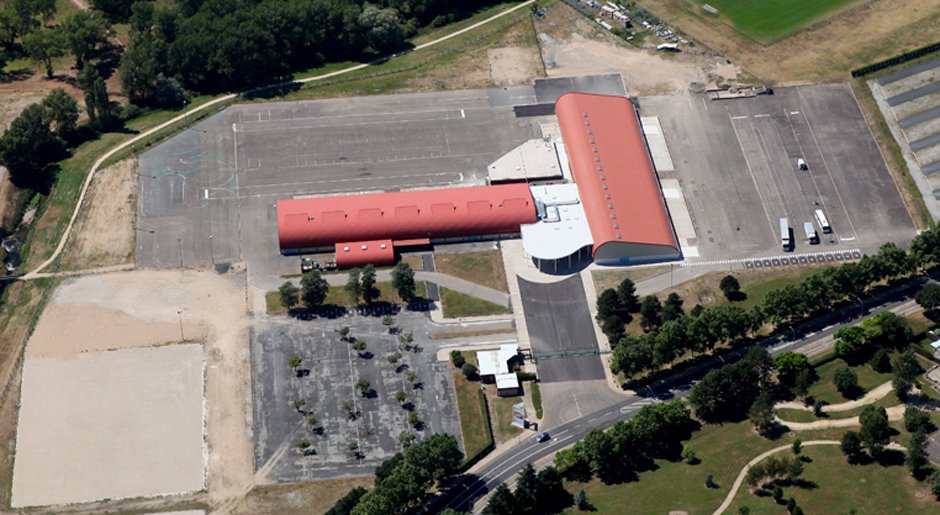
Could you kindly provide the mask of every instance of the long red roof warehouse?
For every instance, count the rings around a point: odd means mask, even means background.
[[[678,246],[633,104],[625,97],[579,93],[565,93],[556,101],[556,111],[566,149],[594,242],[595,256],[604,245],[617,242],[667,247],[678,254]]]
[[[538,219],[528,184],[509,184],[504,185],[469,187],[359,195],[283,200],[277,202],[279,240],[281,251],[333,247],[336,243],[390,240],[400,244],[404,241],[480,235],[514,234],[519,232],[519,225],[533,223]]]

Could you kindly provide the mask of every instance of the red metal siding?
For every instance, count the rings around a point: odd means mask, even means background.
[[[667,246],[679,250],[665,206],[660,187],[647,151],[644,137],[632,102],[624,97],[579,93],[565,93],[556,101],[556,110],[566,150],[594,240],[594,252],[604,243],[617,241]]]
[[[303,199],[277,200],[279,242],[281,250],[316,248],[331,246],[339,242],[439,238],[495,234],[517,233],[521,224],[534,223],[537,218],[531,192],[526,184],[499,185]]]
[[[367,264],[380,265],[378,266],[394,264],[394,248],[391,240],[379,240],[377,241],[367,241],[340,243],[335,244],[335,251],[337,267],[342,268],[346,268],[359,267]]]

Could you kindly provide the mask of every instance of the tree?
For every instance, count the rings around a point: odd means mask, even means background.
[[[46,76],[49,80],[53,78],[53,61],[57,58],[65,55],[65,42],[61,32],[57,30],[48,28],[41,28],[22,37],[22,45],[27,55],[31,58],[44,66],[46,71]]]
[[[586,491],[582,488],[580,488],[575,496],[575,504],[579,510],[584,511],[591,511],[593,507],[590,503],[587,496]]]
[[[361,279],[361,272],[357,267],[348,271],[348,278],[344,287],[345,291],[349,294],[351,302],[354,304],[358,304],[362,292]]]
[[[106,130],[113,126],[116,120],[114,109],[108,95],[104,81],[94,66],[87,61],[78,76],[78,83],[85,93],[84,98],[90,126],[96,130]]]
[[[529,513],[534,511],[539,492],[539,487],[537,475],[535,470],[531,463],[527,463],[518,477],[513,495],[517,510],[517,513]]]
[[[926,310],[933,310],[940,307],[940,284],[931,281],[925,284],[916,295],[915,300],[920,306]]]
[[[808,394],[809,389],[816,380],[816,375],[814,370],[810,368],[804,369],[799,372],[794,383],[793,390],[794,393],[801,398],[806,398]]]
[[[306,401],[303,399],[298,399],[293,402],[294,409],[298,411],[302,411],[303,407],[306,405]]]
[[[644,329],[648,331],[660,325],[661,321],[660,313],[662,309],[661,303],[658,297],[654,295],[647,295],[643,300],[640,307],[641,325]]]
[[[355,487],[335,503],[334,506],[324,515],[350,515],[353,509],[357,505],[359,500],[369,491],[362,487]]]
[[[41,103],[56,135],[65,140],[69,138],[75,130],[76,124],[80,115],[80,111],[77,102],[61,88],[55,88],[45,97]]]
[[[409,431],[402,431],[399,435],[398,439],[400,444],[404,447],[408,447],[414,442],[416,438],[415,434]]]
[[[397,364],[400,360],[402,356],[401,353],[396,351],[392,353],[387,356],[387,360],[389,364],[393,365]]]
[[[399,404],[403,404],[407,398],[407,394],[403,391],[399,390],[395,392],[394,397]]]
[[[466,362],[462,365],[461,370],[463,374],[467,380],[475,380],[479,377],[477,368],[473,363]]]
[[[371,388],[369,387],[371,386],[369,381],[361,377],[355,384],[355,388],[364,396],[368,394]]]
[[[297,355],[292,355],[294,356],[290,356],[288,360],[288,364],[291,369],[297,369],[297,367],[301,366],[302,362],[302,357]]]
[[[119,23],[128,21],[131,15],[131,7],[135,0],[92,0],[91,3],[95,10],[102,12],[107,19],[113,22]]]
[[[774,417],[773,400],[768,392],[764,391],[759,394],[749,410],[748,417],[757,430],[762,436],[766,436],[772,433],[775,426]]]
[[[356,339],[351,346],[353,350],[357,351],[357,355],[362,358],[367,346],[366,342],[362,340]]]
[[[780,382],[788,386],[793,386],[800,372],[804,370],[812,370],[812,366],[805,355],[797,352],[788,351],[777,355],[774,359],[774,366],[777,371]]]
[[[640,300],[636,293],[635,283],[630,278],[625,278],[618,286],[616,292],[621,310],[626,313],[637,313],[640,308]]]
[[[281,285],[278,290],[281,303],[288,311],[292,310],[294,306],[298,303],[298,294],[300,290],[291,281],[287,281]]]
[[[835,371],[833,378],[833,383],[841,394],[847,398],[851,398],[856,397],[860,389],[857,376],[854,371],[847,367],[841,367]]]
[[[612,288],[608,288],[601,293],[598,297],[596,304],[597,313],[596,318],[600,323],[612,316],[617,316],[624,311],[619,297],[617,291]]]
[[[303,451],[305,451],[311,446],[311,442],[306,438],[302,438],[298,443],[298,447]]]
[[[408,416],[408,424],[417,429],[422,425],[422,421],[419,415],[415,412],[411,412]]]
[[[406,379],[411,383],[413,383],[413,384],[417,382],[417,373],[413,371],[408,371],[406,375]]]
[[[929,486],[932,494],[938,499],[940,499],[940,470],[934,470],[930,475],[927,480]]]
[[[320,307],[325,300],[329,291],[329,285],[317,269],[304,273],[301,279],[301,292],[302,300],[306,308],[312,310]]]
[[[837,356],[851,363],[855,359],[855,355],[864,347],[865,331],[862,327],[856,326],[842,328],[835,332],[833,336],[836,340],[834,347]]]
[[[919,431],[912,434],[909,441],[907,454],[905,458],[905,464],[913,476],[917,478],[923,478],[929,466],[929,463],[926,450],[927,440],[925,433]]]
[[[791,447],[792,451],[795,455],[800,455],[802,450],[802,441],[798,438],[796,439],[795,439]]]
[[[465,359],[461,351],[457,350],[452,350],[450,354],[451,361],[455,368],[462,368],[465,362]]]
[[[855,463],[862,454],[863,446],[859,433],[852,431],[848,431],[842,436],[840,443],[840,448],[847,457],[850,463]]]
[[[873,370],[880,373],[884,373],[891,370],[891,364],[889,356],[885,349],[878,349],[872,356],[869,362]]]
[[[895,360],[893,365],[894,373],[892,384],[897,395],[900,400],[906,401],[911,388],[913,387],[915,379],[922,371],[912,349],[908,348]]]
[[[400,48],[404,42],[404,32],[401,26],[401,21],[397,10],[393,8],[381,9],[375,6],[367,4],[358,19],[358,23],[364,34],[364,38],[370,51],[374,53],[379,53]]]
[[[503,482],[495,490],[483,512],[484,515],[515,515],[515,509],[516,503],[512,491]]]
[[[94,55],[99,45],[105,43],[110,29],[108,22],[95,11],[80,11],[65,19],[61,25],[61,29],[65,36],[65,42],[75,59],[75,67],[81,71],[88,59]]]
[[[0,163],[7,167],[14,183],[21,187],[38,188],[42,186],[46,178],[44,173],[46,165],[62,155],[65,143],[49,129],[50,120],[48,112],[39,104],[32,104],[25,108],[11,124],[0,140]]]
[[[683,299],[676,293],[672,292],[667,297],[663,305],[662,312],[662,319],[665,321],[672,321],[684,316],[683,305]]]
[[[726,298],[730,301],[738,300],[740,296],[740,284],[736,277],[729,274],[722,278],[719,284],[719,288],[723,293]]]
[[[914,406],[906,406],[903,418],[905,429],[911,433],[918,432],[923,432],[926,434],[932,433],[936,428],[927,412]]]
[[[370,304],[376,300],[379,296],[380,292],[376,286],[376,272],[374,266],[369,264],[362,268],[361,279],[361,293],[363,300],[366,304]]]
[[[779,504],[782,500],[783,494],[782,488],[778,487],[780,486],[775,486],[772,492],[772,496],[775,501]]]
[[[311,428],[315,428],[319,427],[319,421],[317,416],[312,414],[308,416],[306,420],[308,424]]]
[[[795,499],[791,497],[791,498],[788,499],[786,506],[787,511],[792,514],[796,508],[797,504]]]
[[[890,435],[890,429],[885,408],[880,406],[866,405],[859,416],[859,420],[861,424],[859,435],[862,442],[869,450],[872,455],[876,455],[887,442]]]
[[[345,341],[349,338],[350,330],[351,329],[347,326],[343,326],[338,329],[337,328],[337,333],[340,334],[342,340]]]
[[[406,302],[412,302],[415,298],[415,283],[414,272],[410,265],[404,261],[400,261],[392,270],[392,284],[401,299]]]

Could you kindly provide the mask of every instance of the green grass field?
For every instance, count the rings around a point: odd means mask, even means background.
[[[837,390],[833,382],[835,371],[840,368],[848,366],[844,360],[836,359],[816,368],[819,380],[809,388],[809,394],[815,398],[831,404],[843,403],[849,400],[843,397]],[[892,373],[880,373],[873,370],[870,365],[866,363],[850,368],[857,374],[859,386],[866,392],[886,382],[891,381]],[[897,353],[889,353],[892,360],[896,358]]]
[[[762,43],[770,43],[793,34],[810,23],[856,0],[703,0],[699,3],[706,3],[718,9],[721,16],[729,20],[734,27],[745,35]]]
[[[480,388],[480,382],[467,380],[461,371],[451,366],[455,385],[458,414],[465,451],[465,462],[469,462],[493,444],[493,436],[487,421],[487,409],[483,393]],[[477,365],[475,353],[465,351],[464,356],[467,362]]]
[[[930,494],[926,486],[914,480],[903,465],[883,466],[879,464],[849,465],[837,445],[805,447],[802,454],[812,461],[805,463],[802,479],[806,481],[805,486],[783,486],[784,500],[793,497],[805,513],[846,513],[869,514],[902,513],[937,513],[940,507]],[[737,514],[742,506],[747,506],[752,514],[786,513],[785,507],[776,504],[770,496],[759,497],[742,488],[738,492],[732,505],[725,513]],[[789,451],[782,451],[779,455],[784,456]]]
[[[513,415],[512,406],[524,400],[520,395],[516,397],[490,397],[489,402],[491,410],[491,415],[494,419],[496,432],[495,438],[497,443],[503,443],[513,438],[522,432],[522,428],[512,425],[512,419]]]
[[[505,314],[512,313],[510,308],[452,290],[440,288],[441,301],[444,317],[451,318],[481,316]]]

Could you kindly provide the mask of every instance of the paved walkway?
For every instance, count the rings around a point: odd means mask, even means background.
[[[779,424],[785,426],[794,431],[803,430],[811,430],[850,427],[860,425],[859,416],[837,419],[818,420],[813,422],[794,422],[784,421],[775,416],[775,421]],[[887,415],[889,421],[897,421],[903,419],[903,414],[907,405],[901,404],[886,408]]]
[[[415,271],[415,279],[419,281],[429,281],[449,289],[504,306],[510,306],[510,297],[507,293],[480,285],[464,279],[438,272]],[[344,286],[348,280],[348,273],[331,273],[322,275],[331,286]],[[391,270],[379,270],[376,274],[377,281],[391,281]],[[508,318],[503,315],[503,319]]]
[[[890,380],[866,393],[862,398],[837,404],[823,406],[821,410],[825,413],[829,413],[847,411],[876,401],[888,395],[893,389]],[[778,403],[775,408],[797,409],[797,410],[811,411],[813,409],[800,402],[790,401],[791,402]]]
[[[735,496],[751,467],[770,456],[778,452],[792,448],[792,445],[785,445],[768,450],[754,458],[745,465],[737,477],[726,497],[720,506],[714,511],[713,515],[719,515],[725,511],[731,504]],[[815,440],[801,443],[803,447],[823,445],[840,445],[840,442],[836,440]]]

